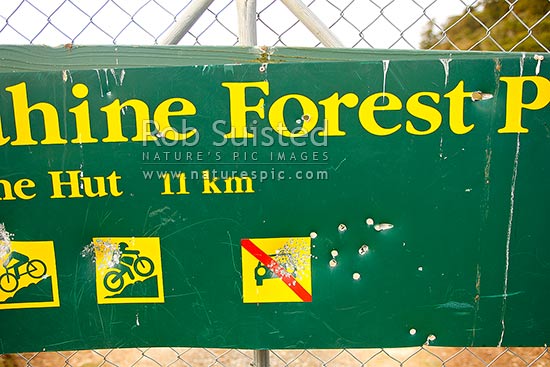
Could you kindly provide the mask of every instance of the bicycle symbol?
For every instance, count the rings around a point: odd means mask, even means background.
[[[150,275],[154,272],[154,266],[153,261],[149,258],[144,256],[140,256],[140,250],[127,250],[128,245],[122,241],[119,246],[122,255],[119,262],[114,269],[106,273],[103,280],[104,287],[111,292],[117,292],[124,288],[125,282],[124,274],[128,274],[129,279],[134,281],[135,277],[134,273],[142,277],[146,277]]]
[[[5,269],[5,273],[0,276],[0,289],[5,292],[8,293],[15,291],[19,285],[19,280],[24,274],[36,279],[42,278],[46,274],[47,268],[45,263],[38,259],[29,260],[27,256],[16,251],[12,251],[2,265]],[[25,265],[26,264],[25,271],[21,272],[19,269]],[[13,263],[12,266],[8,264]]]

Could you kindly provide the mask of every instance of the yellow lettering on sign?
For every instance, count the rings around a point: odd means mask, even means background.
[[[232,130],[224,136],[229,139],[242,138],[251,138],[255,136],[251,133],[247,132],[246,116],[247,112],[256,112],[261,119],[265,118],[264,99],[260,98],[257,104],[252,106],[246,105],[246,90],[249,88],[256,88],[261,90],[266,96],[269,95],[269,83],[266,81],[262,81],[258,82],[225,82],[220,84],[229,90],[230,125]]]
[[[40,142],[43,144],[64,144],[68,142],[60,136],[60,132],[58,114],[56,108],[51,104],[44,102],[39,102],[31,106],[28,104],[26,83],[23,82],[16,85],[4,88],[12,94],[14,119],[15,123],[17,138],[11,144],[15,146],[36,145],[39,143],[32,138],[31,129],[30,113],[34,111],[41,112],[43,117],[43,121],[45,133],[45,138]]]
[[[420,102],[420,97],[430,97],[435,103],[439,103],[440,95],[432,92],[419,92],[409,98],[406,104],[407,111],[413,116],[426,121],[431,126],[425,130],[418,130],[409,119],[406,123],[406,131],[413,135],[427,135],[433,133],[441,126],[442,120],[442,114],[435,108]]]
[[[502,77],[499,79],[507,84],[506,115],[506,122],[503,128],[498,129],[498,133],[526,133],[530,130],[522,126],[522,113],[523,109],[536,110],[542,109],[550,103],[550,80],[540,76],[526,76],[524,77]],[[534,99],[526,104],[523,100],[523,87],[526,82],[534,83],[536,90]]]
[[[474,128],[474,124],[465,125],[464,118],[464,99],[471,99],[472,92],[464,92],[464,81],[460,81],[454,89],[443,96],[449,99],[449,125],[452,132],[456,134],[465,134],[469,132]]]
[[[361,104],[359,110],[359,119],[364,129],[371,134],[379,136],[385,136],[393,134],[401,128],[401,124],[397,124],[391,128],[387,128],[380,126],[376,120],[374,113],[376,111],[394,111],[402,109],[402,103],[400,99],[393,94],[385,92],[387,93],[376,93],[366,98]],[[387,104],[382,105],[376,105],[376,101],[381,98]]]
[[[318,111],[316,105],[312,100],[305,96],[297,94],[288,94],[277,99],[270,108],[268,116],[271,127],[280,135],[287,137],[298,137],[306,135],[316,126],[318,119]],[[303,111],[302,118],[303,124],[297,132],[292,132],[288,130],[287,125],[284,119],[284,109],[287,102],[292,99],[296,100],[301,106]]]

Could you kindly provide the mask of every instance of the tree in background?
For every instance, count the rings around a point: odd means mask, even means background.
[[[550,0],[480,0],[472,7],[466,10],[460,15],[451,17],[439,28],[432,22],[430,28],[424,32],[420,47],[426,49],[450,49],[492,51],[501,49],[499,45],[506,51],[531,51],[540,52],[550,48]]]

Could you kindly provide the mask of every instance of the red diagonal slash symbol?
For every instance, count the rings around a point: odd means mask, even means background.
[[[312,302],[312,295],[302,287],[300,283],[279,264],[272,258],[257,246],[249,239],[242,239],[241,244],[248,252],[256,258],[281,279],[303,302]]]

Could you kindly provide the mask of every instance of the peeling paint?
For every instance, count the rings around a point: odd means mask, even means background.
[[[447,87],[449,74],[449,65],[452,60],[453,59],[450,58],[446,59],[440,59],[440,61],[442,64],[444,69],[445,77],[445,87]]]
[[[13,235],[13,234],[7,231],[4,223],[0,223],[0,260],[1,260],[10,253],[11,249],[11,243]]]
[[[117,243],[113,243],[109,240],[105,241],[98,239],[94,242],[92,242],[83,248],[81,252],[82,257],[91,257],[93,262],[95,263],[97,258],[96,253],[103,253],[102,259],[104,259],[104,263],[98,265],[98,269],[107,268],[112,268],[116,266],[120,262],[121,252]]]
[[[385,100],[386,89],[386,85],[387,73],[389,68],[390,60],[382,60],[383,66],[383,85],[382,96],[384,102]]]
[[[375,224],[374,229],[377,231],[383,231],[392,229],[395,226],[393,225],[394,224],[386,223]]]
[[[509,277],[510,256],[511,234],[512,232],[515,202],[515,193],[519,162],[520,148],[520,134],[518,133],[517,135],[515,156],[514,158],[510,194],[510,203],[509,218],[506,238],[505,255],[505,266],[503,290],[503,297],[501,311],[501,335],[498,344],[499,348],[501,346],[504,338],[506,328],[505,323],[505,316],[507,308],[508,288]]]

